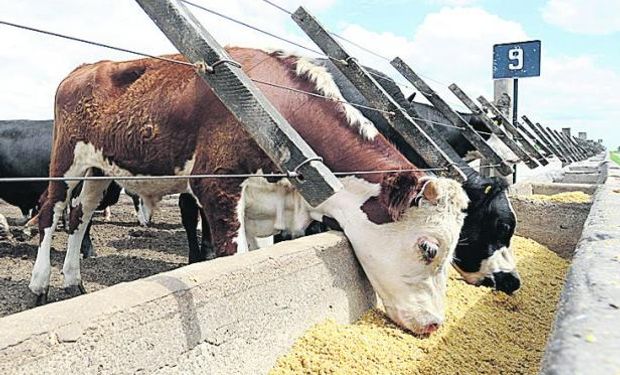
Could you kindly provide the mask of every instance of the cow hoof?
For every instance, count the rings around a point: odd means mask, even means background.
[[[212,248],[208,250],[205,255],[205,260],[212,260],[217,258],[217,256],[214,250]]]
[[[65,293],[70,296],[73,297],[85,294],[87,293],[84,287],[82,282],[80,281],[78,285],[74,285],[70,286],[64,288]]]
[[[43,293],[39,295],[35,295],[35,306],[41,306],[47,304],[48,300],[49,287],[50,286],[46,287],[44,293]]]

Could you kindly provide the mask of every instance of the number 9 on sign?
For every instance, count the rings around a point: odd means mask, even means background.
[[[508,57],[511,62],[507,67],[511,70],[518,70],[522,69],[524,65],[523,62],[523,50],[520,48],[515,48],[508,50]]]

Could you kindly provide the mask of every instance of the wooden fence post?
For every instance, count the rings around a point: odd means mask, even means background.
[[[506,129],[513,135],[514,139],[522,143],[534,156],[543,166],[548,164],[548,162],[544,156],[539,152],[535,148],[527,139],[521,131],[517,128],[516,124],[512,124],[497,107],[491,103],[483,96],[479,96],[477,99],[482,106],[484,108],[488,110],[499,119]]]
[[[481,153],[484,158],[497,165],[495,169],[504,176],[510,175],[514,172],[511,166],[499,156],[471,126],[457,113],[433,90],[400,58],[396,57],[390,63],[410,82],[454,125],[460,128],[464,137]]]
[[[392,114],[381,113],[392,129],[378,129],[389,137],[395,133],[404,140],[406,145],[424,160],[427,165],[434,168],[446,167],[446,173],[455,179],[463,182],[467,178],[456,164],[437,144],[429,135],[424,132],[417,122],[410,118],[408,114],[398,104],[369,74],[363,66],[357,62],[355,58],[347,53],[337,40],[319,23],[317,19],[307,12],[303,7],[299,7],[291,16],[300,27],[332,61],[337,68],[342,72],[372,106]]]
[[[266,98],[228,54],[179,0],[136,0],[137,2],[180,52],[192,63],[198,63],[205,67],[213,67],[212,72],[202,69],[197,69],[197,73],[209,84],[215,94],[239,121],[261,148],[282,171],[298,171],[304,176],[303,180],[295,178],[290,179],[307,201],[314,206],[318,205],[342,188],[341,183],[321,161],[310,147]]]

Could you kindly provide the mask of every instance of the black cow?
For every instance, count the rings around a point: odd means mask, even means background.
[[[53,122],[49,120],[38,121],[22,120],[0,121],[0,177],[39,177],[48,175],[51,147]],[[0,199],[20,209],[25,218],[36,208],[40,196],[47,189],[47,182],[0,182]]]
[[[516,216],[509,202],[507,192],[508,183],[502,177],[483,177],[471,168],[466,171],[468,180],[462,186],[471,200],[455,254],[454,265],[469,284],[492,286],[509,294],[520,288],[520,279],[516,270],[516,263],[509,247],[516,225]],[[422,118],[444,124],[449,122],[438,110],[429,105],[408,100],[394,82],[381,72],[371,69],[379,84],[404,108],[411,105]],[[320,61],[332,75],[342,94],[349,102],[370,106],[361,94],[335,66],[330,60]],[[419,155],[405,152],[402,138],[393,132],[381,114],[374,110],[359,108],[364,115],[375,123],[380,130],[385,131],[398,148],[417,166],[427,166]],[[433,128],[463,157],[475,149],[457,128],[432,124]],[[489,131],[484,124],[473,114],[460,114],[477,130]],[[488,135],[481,135],[487,139]]]
[[[13,178],[26,177],[43,177],[48,176],[53,130],[53,120],[47,120],[34,121],[30,120],[10,120],[8,121],[0,121],[0,177],[9,177]],[[0,198],[10,204],[19,208],[24,216],[24,222],[32,215],[36,214],[41,202],[46,196],[48,182],[0,182]],[[118,184],[112,183],[106,192],[97,210],[102,210],[118,202],[121,190]],[[89,234],[90,225],[85,235],[81,250],[85,258],[95,254]],[[135,206],[138,198],[132,195]],[[80,189],[76,189],[76,197]]]

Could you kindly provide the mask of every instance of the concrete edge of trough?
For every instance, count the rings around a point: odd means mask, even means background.
[[[571,266],[558,306],[554,328],[549,340],[541,369],[541,374],[620,374],[620,294],[620,169],[616,164],[602,164],[602,173],[609,178],[598,188],[593,198],[593,204],[584,226],[581,238],[577,245]]]
[[[340,322],[351,322],[376,303],[376,297],[345,237],[341,233],[331,232],[284,243],[246,254],[191,265],[136,281],[118,284],[96,292],[0,318],[0,373],[56,373],[60,370],[72,373],[130,373],[143,372],[174,373],[224,373],[247,374],[263,373],[273,366],[277,357],[288,350],[295,339],[314,324],[330,317]]]

